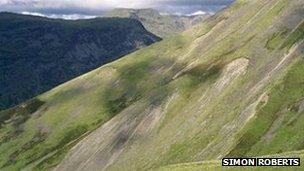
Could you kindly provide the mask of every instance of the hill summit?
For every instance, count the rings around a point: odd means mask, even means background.
[[[134,9],[122,8],[118,8],[109,12],[104,16],[107,17],[131,18],[141,21],[145,28],[149,31],[158,36],[163,38],[172,36],[176,34],[180,33],[203,21],[204,20],[209,16],[208,14],[204,14],[189,16],[183,15],[185,16],[180,16],[167,14],[161,15],[157,10],[148,8],[149,9]]]

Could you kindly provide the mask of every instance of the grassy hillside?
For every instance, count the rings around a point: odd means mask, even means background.
[[[142,21],[141,22],[147,30],[160,37],[164,38],[172,36],[180,33],[186,30],[199,23],[200,23],[208,17],[209,17],[209,14],[203,15],[191,16],[187,16],[165,15],[161,15],[157,10],[151,9],[133,9],[119,8],[113,10],[109,12],[104,16],[109,17],[132,18],[140,21]]]
[[[115,60],[138,49],[149,45],[161,39],[145,30],[141,23],[135,20],[130,19],[108,18],[100,18],[85,20],[66,20],[54,19],[2,12],[0,15],[0,82],[0,109],[6,109],[14,106],[22,102],[51,89],[58,85]]]
[[[302,77],[304,64],[303,45],[303,1],[299,0],[238,0],[228,8],[182,34],[152,45],[59,86],[52,90],[13,109],[2,111],[0,135],[1,140],[0,151],[0,168],[6,170],[16,170],[22,168],[38,170],[48,170],[52,167],[56,170],[144,170],[172,167],[179,167],[178,163],[184,163],[214,160],[227,156],[259,156],[303,150],[303,101],[304,97],[303,90],[304,85]]]

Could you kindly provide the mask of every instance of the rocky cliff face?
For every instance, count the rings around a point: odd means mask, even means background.
[[[107,17],[132,18],[141,21],[145,28],[156,35],[163,38],[172,36],[176,34],[180,33],[192,27],[206,19],[209,15],[207,13],[206,15],[188,16],[165,15],[161,15],[157,10],[151,9],[127,9],[121,8],[119,9],[115,9],[111,11],[106,14],[106,18]]]
[[[145,30],[141,23],[133,19],[105,18],[99,18],[87,20],[81,20],[71,21],[51,19],[7,13],[0,13],[0,71],[1,75],[0,80],[0,109],[10,107],[52,88],[57,85],[121,57],[122,56],[160,40],[161,39]]]

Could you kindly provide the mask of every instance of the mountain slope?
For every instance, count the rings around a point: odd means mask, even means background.
[[[56,170],[147,170],[175,164],[219,159],[225,156],[260,156],[303,150],[303,117],[304,81],[302,76],[304,71],[303,36],[303,0],[297,0],[238,0],[228,8],[195,27],[178,36],[170,38],[145,48],[66,83],[15,108],[1,112],[1,123],[0,167],[7,170],[25,168],[29,169],[44,170],[52,168]]]
[[[163,38],[172,36],[186,30],[199,23],[206,19],[208,16],[208,14],[204,15],[190,16],[185,16],[165,15],[161,15],[157,10],[151,9],[131,9],[119,8],[111,11],[107,13],[105,17],[110,17],[131,18],[136,19],[142,22],[146,29],[156,35]]]
[[[0,13],[0,71],[1,75],[0,80],[0,109],[10,107],[51,89],[60,84],[103,65],[131,52],[160,40],[161,39],[146,31],[139,22],[131,19],[106,18],[101,18],[86,20],[79,20],[73,21],[49,19],[45,18],[9,13]]]

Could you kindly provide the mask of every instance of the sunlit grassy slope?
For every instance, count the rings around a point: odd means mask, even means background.
[[[303,149],[304,138],[303,133],[304,92],[303,33],[303,0],[238,0],[228,8],[220,12],[203,23],[175,37],[170,38],[134,53],[64,84],[13,109],[1,112],[0,147],[0,167],[4,170],[32,169],[37,170],[47,170],[52,168],[56,170],[146,170],[174,164],[220,159],[225,156],[257,156],[274,154]]]

